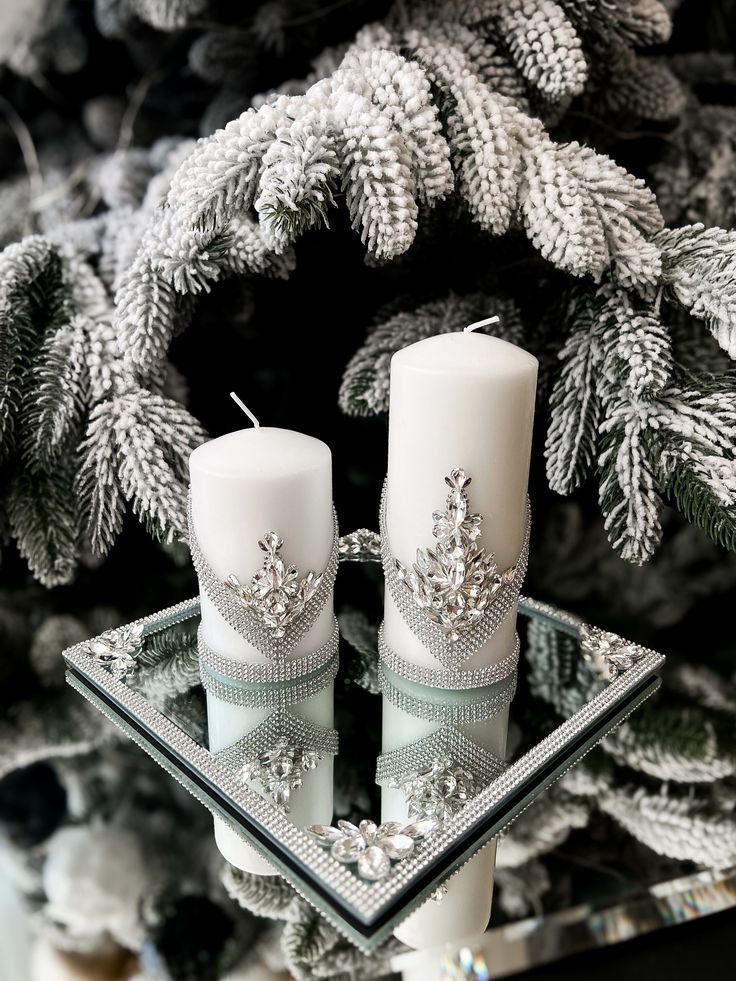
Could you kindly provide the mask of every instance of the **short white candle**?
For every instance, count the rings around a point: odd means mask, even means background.
[[[462,468],[471,478],[468,493],[471,509],[483,516],[479,543],[494,554],[500,571],[516,563],[523,542],[538,360],[526,351],[501,339],[469,331],[432,336],[395,353],[391,363],[386,521],[393,555],[407,565],[412,563],[418,548],[432,546],[432,511],[442,510],[448,490],[443,480],[454,468]],[[385,611],[385,641],[406,661],[434,669],[441,666],[404,622],[387,589]],[[516,617],[510,614],[491,639],[463,664],[464,669],[477,669],[499,660],[512,651]]]
[[[301,576],[312,570],[319,573],[327,566],[333,544],[333,520],[331,452],[325,443],[307,435],[288,430],[259,426],[230,433],[195,448],[190,458],[192,518],[200,548],[217,577],[224,581],[231,574],[246,583],[262,565],[264,554],[257,543],[268,531],[275,531],[283,540],[282,553],[287,563],[298,566]],[[268,659],[226,622],[204,591],[200,592],[204,640],[213,651],[230,659],[265,664]],[[332,759],[326,757],[315,770],[305,774],[303,787],[296,791],[294,805],[300,823],[329,823],[332,816]],[[259,721],[253,711],[207,694],[209,747],[214,753],[236,742]],[[220,822],[216,821],[216,838],[221,851],[232,864],[249,871],[264,872],[267,867],[249,846]],[[317,619],[288,656],[294,658],[310,653],[328,641],[333,629],[334,610],[331,596]],[[322,726],[332,726],[332,686],[310,701],[308,716]]]

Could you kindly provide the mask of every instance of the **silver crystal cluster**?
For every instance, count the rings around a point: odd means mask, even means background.
[[[333,542],[326,566],[320,574],[310,573],[300,582],[296,568],[286,566],[278,552],[282,546],[278,536],[272,533],[264,537],[261,547],[272,555],[266,558],[263,569],[248,583],[242,585],[234,575],[227,581],[221,581],[208,562],[199,544],[193,520],[190,493],[188,503],[189,545],[201,592],[205,594],[228,624],[272,662],[285,659],[308,632],[328,603],[338,568],[338,532],[337,517],[333,507]],[[327,660],[333,652],[326,649],[322,651]]]
[[[398,822],[387,822],[379,825],[369,820],[362,820],[358,826],[341,819],[336,826],[314,825],[306,829],[321,844],[330,846],[330,854],[338,861],[347,865],[356,865],[360,876],[369,880],[383,879],[390,871],[392,861],[400,861],[412,855],[416,843],[429,835],[437,829],[437,822],[430,820],[423,820],[404,826]]]
[[[316,769],[321,757],[318,751],[294,745],[282,738],[275,745],[261,753],[257,759],[245,762],[242,772],[243,780],[259,784],[275,805],[285,813],[289,813],[291,794],[302,787],[304,773]]]
[[[607,669],[610,680],[614,680],[622,673],[628,670],[636,663],[645,656],[647,650],[617,635],[597,627],[582,623],[579,629],[582,648],[594,662],[602,660]]]
[[[365,528],[360,528],[339,538],[339,552],[341,561],[356,561],[361,562],[380,561],[381,553],[380,535],[375,531]]]
[[[431,761],[403,780],[392,782],[391,786],[401,790],[406,797],[409,817],[415,819],[435,821],[438,825],[442,825],[455,816],[482,788],[482,784],[478,782],[472,772],[448,756]]]
[[[396,573],[428,618],[442,629],[448,641],[456,642],[463,631],[475,625],[484,615],[492,599],[503,583],[503,577],[499,574],[494,555],[478,545],[482,515],[470,511],[468,496],[465,489],[472,481],[463,469],[453,469],[445,481],[450,488],[444,511],[434,511],[432,533],[437,543],[433,548],[418,548],[413,566],[407,567],[396,559]]]
[[[280,553],[284,541],[274,532],[268,532],[257,544],[266,554],[262,568],[252,576],[249,583],[242,584],[235,575],[229,575],[225,583],[233,593],[242,607],[258,616],[272,638],[279,639],[284,637],[287,629],[302,615],[306,606],[317,594],[322,581],[322,575],[310,571],[301,579],[297,567],[287,565]]]
[[[140,653],[143,645],[142,627],[134,624],[109,630],[90,641],[86,643],[86,650],[97,662],[108,668],[113,677],[119,680],[124,680],[137,666],[136,656]]]

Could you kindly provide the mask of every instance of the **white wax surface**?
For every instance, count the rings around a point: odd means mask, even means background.
[[[288,565],[296,565],[303,576],[310,570],[321,573],[329,559],[333,541],[331,453],[326,444],[304,434],[280,429],[263,427],[234,432],[203,444],[190,455],[190,469],[193,522],[200,547],[216,575],[224,581],[230,573],[247,582],[262,565],[264,554],[257,543],[268,531],[275,531],[284,541],[281,553]],[[306,773],[303,786],[293,796],[290,816],[295,824],[330,823],[332,817],[333,759],[326,756],[315,771]],[[233,744],[272,712],[268,709],[256,710],[228,703],[207,694],[209,745],[213,752]],[[266,657],[228,625],[204,593],[200,593],[204,639],[212,649],[223,656],[252,663],[265,663]],[[237,867],[260,874],[273,872],[262,857],[221,821],[215,819],[216,841],[225,858]],[[333,626],[333,604],[330,596],[320,616],[288,656],[294,659],[317,649],[329,639]],[[333,724],[332,685],[293,709],[294,713],[326,727]]]
[[[193,520],[200,547],[217,576],[224,580],[231,572],[245,582],[262,566],[264,555],[257,543],[267,531],[276,531],[284,541],[281,554],[288,563],[297,565],[302,575],[310,570],[322,572],[329,558],[333,536],[331,453],[326,444],[312,437],[287,430],[263,427],[234,432],[200,445],[190,456],[190,470]],[[224,656],[260,663],[267,659],[228,625],[205,596],[201,595],[204,638],[213,649]],[[289,656],[298,657],[313,651],[328,640],[332,629],[332,602],[328,602],[320,617]]]
[[[523,538],[538,360],[517,346],[487,335],[461,332],[430,337],[395,353],[391,363],[388,470],[387,526],[393,554],[407,565],[413,561],[417,548],[432,546],[432,512],[443,509],[448,489],[443,479],[455,468],[463,468],[472,478],[468,490],[471,509],[484,515],[479,542],[494,553],[501,570],[516,563]],[[387,642],[407,661],[435,668],[439,665],[403,621],[387,592],[385,608],[385,634]],[[511,652],[516,618],[511,614],[484,647],[463,664],[469,670],[497,661]]]
[[[394,936],[408,946],[418,950],[435,947],[442,944],[482,934],[485,930],[491,914],[496,848],[495,839],[490,842],[447,882],[447,893],[440,903],[430,898],[394,930]]]
[[[471,858],[466,866],[448,881],[448,891],[441,903],[430,899],[395,929],[394,935],[409,946],[419,950],[484,931],[490,916],[493,890],[493,876],[495,861],[495,841]],[[382,750],[386,752],[411,744],[439,729],[441,724],[412,716],[392,704],[383,697]],[[505,759],[508,724],[508,707],[491,717],[458,727],[465,736],[492,752],[501,759]],[[407,823],[409,819],[406,799],[401,790],[383,786],[381,820]],[[469,693],[457,692],[447,696],[454,704],[470,697]],[[407,685],[413,695],[420,691],[422,686]]]
[[[289,818],[298,828],[316,824],[331,824],[333,811],[333,782],[334,758],[328,754],[322,758],[315,769],[304,773],[302,786],[291,795]],[[273,714],[273,709],[249,708],[224,702],[207,692],[207,704],[210,750],[215,752],[232,744]],[[264,875],[277,874],[261,854],[221,820],[215,817],[215,838],[219,849],[228,862],[243,871]],[[333,684],[314,695],[296,704],[288,710],[295,716],[325,727],[333,727]],[[250,787],[268,799],[256,783]]]

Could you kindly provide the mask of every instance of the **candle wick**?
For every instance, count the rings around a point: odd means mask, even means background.
[[[499,322],[500,318],[497,316],[493,316],[488,318],[474,323],[464,328],[463,332],[471,332],[479,328],[495,323]]]
[[[257,418],[239,397],[235,392],[230,392],[230,396],[241,409],[253,423],[256,429],[260,428],[260,424]]]

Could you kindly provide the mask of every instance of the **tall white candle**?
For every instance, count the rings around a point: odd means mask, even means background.
[[[516,563],[525,532],[527,489],[538,362],[531,354],[501,339],[477,333],[461,332],[434,336],[418,342],[394,354],[391,364],[386,522],[393,555],[410,566],[418,548],[432,546],[432,512],[443,509],[447,488],[443,479],[455,468],[463,468],[472,480],[467,491],[472,511],[483,515],[479,543],[494,554],[500,571]],[[385,640],[405,660],[430,669],[442,667],[404,622],[387,589],[385,608]],[[487,642],[463,664],[463,669],[476,669],[498,661],[512,651],[516,620],[512,612]]]
[[[443,479],[454,469],[461,468],[472,478],[467,490],[471,510],[483,515],[479,544],[494,555],[501,572],[517,562],[525,534],[527,493],[538,361],[527,352],[500,339],[472,332],[436,335],[396,352],[391,361],[388,470],[387,474],[386,525],[393,556],[410,567],[418,548],[432,546],[432,512],[443,510],[447,489]],[[445,903],[427,902],[396,930],[396,936],[413,947],[431,946],[484,928],[491,906],[495,846],[487,847],[450,881]],[[443,667],[404,621],[387,588],[384,611],[384,641],[403,660],[431,670]],[[461,665],[460,670],[474,670],[493,664],[508,656],[514,648],[516,612],[513,608],[491,637]],[[384,718],[384,750],[411,741],[408,724],[392,710]],[[484,744],[502,757],[505,749],[504,712],[485,728]],[[384,816],[397,814],[401,802],[384,791]]]
[[[258,427],[228,434],[200,445],[190,456],[192,519],[200,548],[214,573],[223,581],[231,574],[246,583],[263,564],[264,554],[257,543],[268,531],[275,531],[283,540],[282,553],[286,562],[297,566],[302,576],[310,570],[320,573],[327,565],[333,544],[333,523],[331,453],[326,443],[301,433],[276,428]],[[266,663],[268,659],[226,622],[207,595],[201,591],[202,627],[205,643],[220,656],[252,663]],[[209,747],[214,753],[233,744],[257,723],[253,710],[226,702],[207,692]],[[296,807],[303,823],[329,823],[332,816],[332,760],[327,757],[316,770],[306,774]],[[216,821],[216,838],[221,851],[232,864],[253,872],[268,871],[262,860],[226,826]],[[319,616],[288,656],[295,659],[315,650],[330,639],[335,621],[331,595]],[[323,726],[332,726],[332,687],[309,701],[312,720]]]

